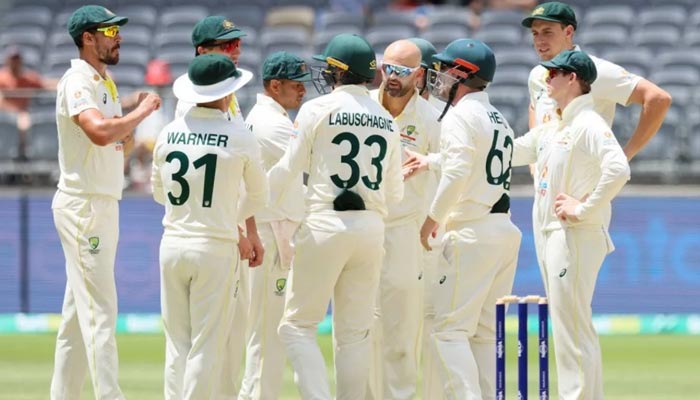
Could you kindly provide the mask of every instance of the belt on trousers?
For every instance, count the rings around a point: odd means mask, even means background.
[[[501,197],[492,207],[490,212],[491,214],[504,213],[508,213],[510,208],[510,199],[508,195],[504,193]]]

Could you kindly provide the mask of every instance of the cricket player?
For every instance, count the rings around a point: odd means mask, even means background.
[[[283,200],[288,187],[295,185],[295,177],[302,171],[309,172],[305,216],[294,238],[295,254],[286,294],[284,314],[278,331],[297,376],[297,383],[303,399],[331,399],[324,359],[316,342],[317,325],[325,316],[329,300],[333,299],[334,358],[337,384],[337,399],[360,399],[365,398],[369,375],[367,364],[371,345],[369,335],[373,319],[373,311],[383,258],[384,224],[388,204],[400,201],[403,196],[399,129],[390,114],[371,98],[365,85],[373,80],[376,70],[375,52],[363,37],[352,34],[339,34],[330,41],[322,54],[313,57],[326,63],[316,83],[320,93],[331,85],[333,92],[309,101],[302,106],[294,123],[295,129],[287,152],[269,172],[272,208]]]
[[[245,220],[245,226],[240,228],[238,246],[241,258],[245,265],[241,268],[235,290],[237,323],[233,325],[225,354],[227,358],[224,362],[221,390],[221,396],[225,398],[236,399],[240,390],[241,369],[246,337],[246,319],[249,312],[248,293],[248,267],[256,267],[261,264],[264,256],[264,250],[258,234],[255,218],[251,217]],[[223,16],[207,16],[194,25],[191,38],[196,56],[203,54],[221,54],[227,56],[237,65],[242,49],[242,39],[247,34],[232,22]],[[245,127],[244,119],[234,92],[226,114],[228,120]],[[176,109],[176,118],[184,115],[194,104],[188,101],[179,100]],[[244,76],[251,75],[250,71],[238,69]]]
[[[592,84],[596,81],[597,65],[593,59],[581,51],[564,51],[552,59],[540,63],[547,71],[548,95],[562,111],[561,119],[540,125],[515,141],[513,159],[513,166],[535,163],[535,186],[540,189],[535,193],[533,220],[537,223],[533,228],[542,236],[538,244],[537,255],[548,299],[554,339],[559,398],[563,400],[584,399],[603,399],[602,365],[600,345],[592,321],[591,303],[598,273],[606,255],[614,249],[608,233],[612,200],[629,178],[630,171],[626,156],[602,115],[595,111],[595,101],[592,95]]]
[[[433,92],[453,107],[445,109],[441,127],[442,164],[441,175],[436,195],[420,232],[420,241],[427,250],[431,250],[428,240],[440,223],[445,226],[442,255],[436,279],[431,282],[435,316],[431,337],[437,354],[445,399],[493,399],[495,392],[495,300],[511,292],[522,234],[511,221],[509,211],[510,163],[514,133],[502,114],[490,104],[485,88],[493,79],[496,67],[495,56],[489,47],[475,39],[459,39],[449,44],[443,52],[433,57],[440,63],[440,70],[431,70],[429,80]]]
[[[172,87],[176,98],[194,101],[197,105],[162,129],[155,146],[152,176],[153,194],[156,201],[165,206],[164,231],[160,249],[161,289],[161,304],[166,342],[164,398],[169,399],[211,399],[218,395],[223,359],[221,355],[229,336],[230,322],[234,317],[234,294],[240,260],[237,247],[238,233],[237,222],[248,217],[265,205],[268,194],[266,176],[261,164],[258,144],[246,128],[228,121],[226,114],[233,93],[249,81],[228,57],[216,54],[197,56],[190,64],[187,75],[179,77]],[[241,184],[246,188],[245,198],[239,202]]]
[[[415,396],[421,343],[424,287],[422,258],[423,252],[418,236],[420,224],[427,214],[426,195],[425,190],[430,174],[422,174],[404,183],[404,201],[389,206],[385,225],[384,258],[376,306],[373,354],[374,369],[370,371],[371,389],[374,399],[410,399]],[[417,85],[422,77],[420,49],[409,40],[400,40],[390,44],[382,55],[382,85],[370,93],[394,118],[401,137],[401,147],[431,157],[432,169],[436,171],[440,156],[440,126],[437,120],[438,112],[428,101],[421,97]]]
[[[78,399],[88,370],[92,380],[95,399],[124,399],[118,383],[118,359],[115,335],[117,312],[117,297],[114,275],[114,268],[119,232],[119,216],[118,201],[122,197],[124,161],[124,141],[130,140],[130,134],[140,122],[160,107],[161,99],[155,94],[140,95],[141,100],[135,110],[123,116],[117,88],[107,71],[107,65],[115,65],[119,62],[120,29],[128,20],[100,6],[91,5],[78,8],[68,19],[68,31],[78,48],[79,58],[71,60],[71,66],[58,83],[56,113],[59,147],[58,154],[60,174],[57,191],[52,202],[54,220],[66,261],[67,282],[62,312],[62,320],[57,337],[50,398],[55,400]]]
[[[248,329],[245,371],[238,399],[244,400],[277,399],[281,389],[286,359],[285,352],[277,331],[284,307],[284,296],[293,254],[291,239],[304,215],[304,190],[302,174],[298,173],[281,203],[276,207],[268,207],[256,214],[259,235],[264,246],[267,250],[262,265],[249,271],[249,295],[250,313],[248,317]],[[262,66],[262,75],[264,92],[257,95],[257,102],[246,118],[246,124],[260,144],[264,168],[268,170],[278,162],[288,147],[294,128],[287,111],[299,108],[306,92],[305,83],[311,80],[311,72],[302,58],[286,52],[274,52],[266,58]]]
[[[612,126],[616,104],[626,106],[631,103],[642,105],[637,127],[624,148],[628,160],[632,159],[658,131],[671,104],[671,95],[646,79],[628,72],[623,68],[606,60],[595,57],[590,57],[596,65],[597,78],[592,86],[591,94],[594,100],[595,109],[605,120],[608,125]],[[531,30],[535,50],[542,61],[549,61],[564,50],[582,50],[573,42],[578,23],[573,9],[569,5],[559,2],[547,2],[536,7],[529,16],[522,20],[522,25]],[[539,65],[532,69],[528,81],[530,97],[529,124],[531,128],[554,119],[559,119],[556,103],[548,94],[546,68]]]
[[[207,16],[196,24],[192,32],[192,43],[195,49],[195,57],[202,54],[215,53],[228,55],[237,66],[241,52],[242,38],[248,35],[232,22],[223,16]],[[244,119],[237,100],[236,101],[235,93],[227,111],[227,118],[237,123],[244,124]],[[192,101],[182,100],[178,102],[176,110],[176,118],[185,114],[193,105]]]

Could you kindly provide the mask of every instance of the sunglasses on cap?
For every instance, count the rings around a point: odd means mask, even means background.
[[[382,63],[382,67],[386,75],[389,76],[393,73],[398,77],[402,78],[408,76],[418,68],[413,68],[394,64]]]
[[[111,25],[113,26],[102,27],[93,29],[96,31],[101,32],[107,37],[111,38],[116,37],[120,30],[120,26],[116,25]]]

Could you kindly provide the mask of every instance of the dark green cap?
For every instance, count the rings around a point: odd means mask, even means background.
[[[79,8],[70,16],[67,23],[68,31],[71,37],[75,38],[79,36],[88,29],[94,28],[100,25],[123,25],[128,22],[128,18],[115,15],[113,12],[102,6],[96,5],[87,5]]]
[[[376,55],[374,49],[363,37],[356,34],[339,34],[332,38],[322,54],[312,56],[314,59],[325,62],[342,70],[348,70],[353,73],[369,80],[373,80],[376,72]]]
[[[581,51],[575,51],[567,50],[559,54],[550,61],[546,61],[541,63],[542,66],[548,69],[560,69],[576,73],[578,77],[589,84],[594,82],[597,77],[597,69],[591,58],[585,53]]]
[[[524,27],[530,28],[535,19],[562,23],[566,25],[572,25],[576,30],[577,26],[577,23],[575,14],[573,10],[569,5],[559,2],[548,2],[540,5],[533,10],[530,15],[524,19],[521,23]]]
[[[415,44],[419,48],[421,52],[421,66],[425,68],[432,68],[433,63],[432,56],[436,54],[437,50],[434,45],[430,42],[422,38],[415,38],[409,38],[408,40]]]
[[[241,72],[237,70],[235,64],[229,57],[220,54],[212,53],[196,56],[190,63],[188,70],[188,77],[193,84],[200,86],[206,86],[218,83],[232,77],[236,78],[241,76]]]
[[[208,16],[197,23],[193,29],[192,34],[192,43],[194,47],[216,40],[233,40],[247,35],[234,24],[234,23],[222,16]]]
[[[303,82],[311,81],[311,73],[304,60],[297,56],[284,51],[279,51],[271,54],[264,60],[262,67],[262,79],[266,81],[274,79],[285,79]]]

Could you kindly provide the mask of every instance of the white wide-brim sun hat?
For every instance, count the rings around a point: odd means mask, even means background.
[[[241,73],[239,77],[231,77],[217,83],[210,85],[195,85],[190,79],[187,72],[176,79],[173,85],[173,91],[176,97],[180,100],[195,104],[211,102],[222,98],[237,91],[252,80],[253,76],[252,72],[247,70],[238,68],[237,70]]]

